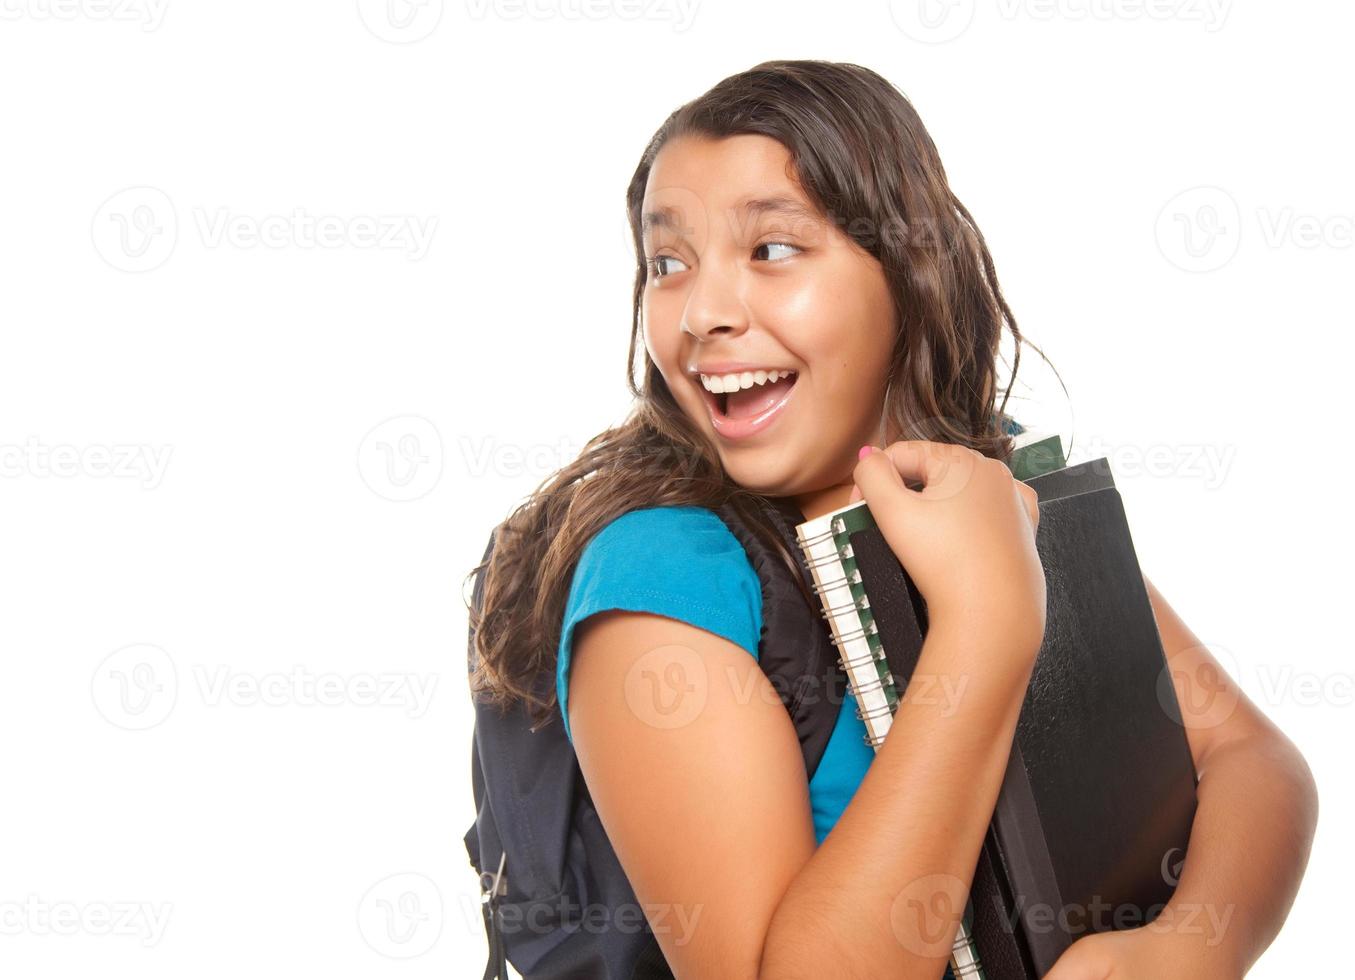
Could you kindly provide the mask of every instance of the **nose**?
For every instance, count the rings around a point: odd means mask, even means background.
[[[696,339],[704,341],[717,337],[733,338],[745,332],[748,326],[747,310],[738,290],[738,271],[730,264],[722,269],[719,263],[709,262],[698,269],[685,306],[681,326],[682,331],[693,335]]]

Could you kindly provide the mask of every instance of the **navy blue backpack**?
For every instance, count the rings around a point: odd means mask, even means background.
[[[557,717],[534,732],[521,702],[504,715],[497,707],[476,700],[471,766],[476,819],[463,838],[470,861],[480,878],[481,902],[490,953],[483,980],[507,980],[506,962],[527,980],[669,980],[674,977],[601,824],[571,746]],[[800,561],[794,528],[805,519],[792,501],[758,497],[756,505],[783,539],[784,554],[749,525],[729,503],[714,509],[743,546],[762,585],[763,625],[758,661],[792,717],[802,747],[807,779],[814,776],[844,699],[847,684],[813,589],[812,579]],[[483,570],[476,576],[471,609],[478,617],[483,591]],[[553,693],[555,676],[542,674],[536,694]],[[470,670],[475,669],[474,618],[467,651]],[[482,560],[490,558],[499,529],[494,529]]]

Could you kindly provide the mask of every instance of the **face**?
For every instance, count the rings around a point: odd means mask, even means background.
[[[814,208],[797,184],[787,149],[769,137],[743,134],[718,140],[687,136],[670,140],[657,155],[648,180],[642,210],[645,219],[644,248],[649,267],[641,308],[645,346],[679,405],[714,444],[727,472],[738,484],[768,496],[792,496],[804,502],[829,497],[832,506],[846,502],[860,445],[884,443],[881,415],[895,328],[893,305],[882,266]],[[793,371],[787,380],[757,385],[759,369]],[[722,377],[710,392],[702,375]],[[730,395],[729,388],[751,382],[752,389]]]

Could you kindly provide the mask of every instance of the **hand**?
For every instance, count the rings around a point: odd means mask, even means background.
[[[1137,980],[1142,977],[1157,980],[1238,980],[1244,973],[1231,967],[1223,951],[1217,947],[1212,948],[1195,936],[1159,931],[1150,926],[1091,934],[1082,937],[1073,942],[1045,976],[1043,980]]]
[[[975,625],[1009,642],[1015,641],[1034,658],[1043,640],[1046,608],[1045,578],[1034,541],[1039,518],[1036,491],[1014,477],[1004,464],[963,446],[925,441],[901,441],[862,457],[852,473],[860,496],[864,498],[889,545],[926,600],[930,623],[953,622]],[[907,488],[904,479],[923,483],[920,491]]]

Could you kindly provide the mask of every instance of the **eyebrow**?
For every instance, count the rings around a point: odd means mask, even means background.
[[[731,210],[742,212],[750,219],[769,215],[801,220],[820,221],[822,216],[797,199],[785,195],[748,199]],[[682,234],[678,226],[678,211],[670,205],[643,214],[641,224],[642,233],[648,233],[652,228],[660,227]]]

